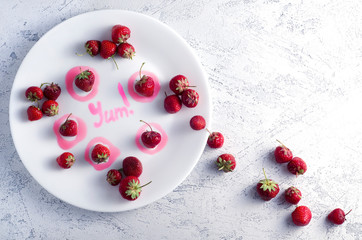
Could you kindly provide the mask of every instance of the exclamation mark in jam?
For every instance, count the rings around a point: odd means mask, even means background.
[[[121,83],[118,83],[118,91],[126,107],[128,108],[130,107],[130,103],[129,102],[122,86]],[[129,113],[132,114],[133,114],[133,110],[129,110]]]

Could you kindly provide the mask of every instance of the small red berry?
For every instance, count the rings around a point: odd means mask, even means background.
[[[180,95],[187,89],[189,88],[189,83],[188,78],[182,75],[178,75],[176,76],[175,76],[170,80],[169,85],[170,88],[175,94]]]
[[[200,115],[195,115],[197,116],[193,116],[190,120],[190,125],[193,130],[200,130],[205,128],[206,124],[206,122],[204,118]]]
[[[135,91],[139,94],[146,97],[151,97],[154,93],[155,84],[153,78],[149,76],[145,75],[141,76],[141,70],[145,63],[142,63],[141,67],[139,71],[139,75],[140,79],[135,83]]]
[[[64,123],[63,122],[59,128],[59,132],[62,136],[69,137],[73,137],[77,135],[78,131],[78,127],[76,121],[69,119],[71,115],[70,113]]]
[[[85,92],[88,92],[92,90],[95,80],[95,76],[93,72],[89,70],[84,70],[75,77],[75,85],[80,89]]]
[[[223,154],[219,156],[216,161],[216,164],[218,168],[218,170],[226,172],[231,172],[235,169],[236,165],[235,157],[233,155],[229,154]]]
[[[346,219],[345,220],[345,216],[349,214],[352,210],[350,210],[346,215],[343,210],[339,208],[335,208],[331,213],[329,213],[328,217],[327,217],[330,222],[334,224],[339,225],[343,224]]]
[[[279,141],[277,140],[281,145],[275,148],[274,155],[277,163],[285,163],[291,161],[293,157],[293,155],[290,149],[288,148],[283,144]]]
[[[195,90],[191,89],[187,89],[185,90],[184,90],[181,96],[182,96],[182,101],[185,106],[189,108],[193,108],[196,107],[199,101],[199,95]]]
[[[298,175],[302,175],[307,171],[307,167],[306,163],[302,159],[298,157],[295,157],[288,163],[287,168],[289,172],[298,176]]]
[[[113,26],[111,31],[112,41],[116,44],[123,43],[127,41],[131,34],[131,32],[129,28],[125,26],[121,25],[118,24]]]
[[[122,174],[120,170],[114,169],[110,169],[112,170],[109,170],[107,174],[106,181],[113,186],[115,186],[119,184],[122,178]]]
[[[298,204],[301,199],[302,195],[301,191],[298,189],[292,186],[293,187],[289,187],[285,192],[285,200],[290,203],[295,205]]]
[[[298,206],[292,213],[292,220],[295,225],[300,226],[305,226],[309,224],[311,220],[312,216],[312,214],[309,208],[305,206]]]
[[[151,183],[152,182],[149,182],[146,184],[142,186],[140,185],[140,181],[137,177],[133,176],[127,176],[121,180],[119,188],[119,191],[122,197],[127,200],[132,201],[136,200],[140,195],[143,187],[144,187]]]
[[[56,160],[60,167],[61,167],[65,169],[71,168],[75,161],[74,155],[72,153],[68,152],[64,152],[59,157],[58,156]]]
[[[139,121],[143,122],[148,125],[148,127],[152,130],[150,131],[146,131],[142,133],[141,137],[142,143],[143,143],[145,147],[150,148],[155,148],[161,141],[161,137],[160,133],[157,132],[152,129],[151,125],[147,123],[142,120]]]
[[[98,164],[101,163],[107,162],[111,153],[110,152],[109,148],[101,144],[96,144],[91,153],[91,157],[94,162]]]
[[[47,84],[43,90],[44,95],[47,99],[52,100],[56,100],[59,96],[61,93],[61,89],[59,85],[55,83],[50,83],[52,84]]]
[[[90,40],[85,43],[86,52],[92,57],[98,55],[100,51],[101,46],[101,42],[97,40]]]
[[[224,138],[222,134],[219,132],[209,132],[210,134],[207,140],[207,144],[212,148],[220,148],[222,147],[224,142]]]
[[[29,87],[25,92],[25,95],[28,100],[33,102],[36,101],[40,100],[42,99],[44,95],[43,96],[43,92],[40,87],[34,86]]]
[[[27,110],[28,120],[31,121],[35,121],[41,119],[43,115],[42,111],[37,107],[35,106],[30,106],[30,108],[29,106]]]
[[[165,97],[164,102],[164,108],[168,113],[172,114],[176,113],[181,110],[182,106],[182,104],[181,100],[177,95],[173,94],[174,95],[169,95]]]
[[[133,59],[133,58],[135,55],[135,50],[133,46],[131,44],[127,43],[121,43],[117,48],[117,52],[120,57],[128,59]]]
[[[279,186],[276,182],[271,179],[268,179],[265,173],[265,171],[263,168],[265,179],[260,180],[256,186],[257,192],[261,198],[265,201],[269,201],[274,198],[276,197],[279,192]]]
[[[122,166],[123,171],[126,176],[133,176],[138,177],[141,175],[143,171],[143,167],[141,161],[137,158],[132,156],[128,156],[130,157],[126,157],[123,161]]]
[[[54,116],[58,114],[59,110],[59,104],[54,100],[48,100],[44,102],[42,106],[42,112],[47,116]]]

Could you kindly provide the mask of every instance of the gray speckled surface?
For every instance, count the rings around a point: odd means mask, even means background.
[[[25,1],[2,1],[0,12],[0,98],[2,105],[0,109],[0,148],[2,163],[0,169],[0,239],[103,239],[112,238],[137,239],[362,239],[362,165],[361,161],[362,145],[362,94],[361,68],[362,52],[362,4],[359,0],[281,1],[276,0],[154,1]],[[167,24],[179,33],[195,50],[208,74],[213,100],[213,129],[222,132],[226,138],[224,148],[217,150],[206,148],[196,167],[185,181],[165,197],[143,208],[121,213],[105,213],[91,212],[71,206],[55,198],[39,185],[26,170],[18,156],[11,139],[8,110],[11,87],[18,68],[27,53],[40,37],[60,22],[82,13],[94,10],[111,8],[131,10],[151,16]],[[303,193],[301,204],[310,206],[314,217],[307,227],[295,227],[291,221],[290,214],[295,208],[283,202],[282,194],[270,202],[262,202],[255,193],[255,185],[262,177],[262,167],[267,169],[268,175],[279,182],[282,191],[291,185],[299,187]],[[275,139],[280,139],[308,163],[309,168],[306,174],[297,178],[289,174],[284,165],[278,165],[273,161],[272,152],[276,145]],[[224,174],[215,170],[213,162],[218,155],[225,152],[232,153],[237,157],[237,167],[234,173]],[[326,220],[327,213],[336,207],[353,210],[344,225],[336,227],[329,224]]]

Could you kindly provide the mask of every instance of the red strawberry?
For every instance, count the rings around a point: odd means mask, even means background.
[[[261,198],[265,201],[270,201],[271,199],[276,197],[279,192],[279,185],[271,179],[268,179],[266,176],[264,169],[263,170],[265,178],[265,179],[259,181],[256,187],[257,189],[257,191]]]
[[[119,184],[122,178],[122,174],[120,170],[119,168],[119,170],[115,169],[112,169],[108,171],[106,181],[107,179],[107,182],[113,186],[115,186]]]
[[[101,42],[97,40],[90,40],[85,43],[86,52],[92,57],[98,55],[100,51],[101,46]]]
[[[176,113],[181,110],[182,106],[182,104],[181,100],[178,96],[174,94],[175,95],[168,95],[168,97],[166,93],[166,96],[164,102],[164,108],[168,113],[172,114]]]
[[[219,132],[212,132],[212,133],[208,130],[207,130],[209,133],[210,134],[207,140],[207,144],[212,148],[220,148],[222,147],[224,142],[224,138],[222,134]]]
[[[112,27],[111,36],[112,34],[112,40],[115,44],[122,43],[126,42],[130,36],[131,32],[129,28],[125,26],[121,25],[116,25]]]
[[[87,92],[91,91],[95,81],[95,77],[93,72],[89,70],[84,70],[75,77],[75,85],[80,89],[86,92]]]
[[[123,58],[132,59],[135,55],[135,50],[133,46],[131,44],[127,43],[120,43],[122,44],[118,45],[117,50],[118,55]]]
[[[135,88],[136,92],[143,96],[147,97],[151,97],[153,95],[155,86],[154,81],[150,76],[144,75],[141,78],[141,70],[143,66],[146,63],[143,63],[139,71],[140,80],[136,81],[135,86]]]
[[[74,164],[75,160],[74,155],[72,153],[68,152],[64,152],[59,157],[58,156],[56,160],[60,167],[65,168],[63,169],[67,169],[69,168]]]
[[[141,187],[140,182],[138,178],[134,176],[128,176],[121,180],[119,188],[119,191],[122,197],[127,200],[133,201],[137,199],[140,195],[143,187],[144,187],[151,183],[152,182],[149,182]]]
[[[302,159],[298,157],[294,157],[288,164],[287,167],[289,172],[298,176],[298,175],[302,175],[307,171],[307,167],[306,163]]]
[[[274,155],[277,163],[285,163],[291,161],[293,157],[293,155],[290,149],[288,148],[278,140],[277,140],[281,145],[275,148]]]
[[[27,110],[28,120],[31,121],[35,121],[41,119],[43,115],[42,111],[38,107],[34,106],[30,106]]]
[[[185,90],[184,90],[181,96],[182,96],[182,100],[183,104],[187,107],[192,108],[196,107],[199,101],[199,95],[195,90],[191,89],[187,89]]]
[[[285,200],[290,203],[293,204],[298,204],[301,199],[302,195],[301,191],[298,189],[292,186],[293,187],[289,187],[285,192]]]
[[[28,100],[33,102],[36,101],[41,100],[43,97],[43,92],[40,87],[34,86],[29,87],[25,92],[25,95]]]
[[[126,157],[123,161],[123,171],[126,176],[133,176],[138,177],[142,174],[143,170],[143,167],[141,162],[138,158],[131,156],[130,157]]]
[[[58,84],[54,83],[52,83],[47,85],[46,85],[44,89],[43,88],[43,93],[46,98],[50,100],[56,100],[59,96],[61,93],[61,89]]]
[[[216,161],[216,164],[218,168],[218,170],[222,170],[225,172],[230,172],[234,170],[236,166],[236,163],[235,158],[233,155],[229,154],[223,154],[219,156]]]
[[[190,120],[190,125],[193,130],[200,130],[205,128],[206,124],[206,122],[204,118],[200,115],[195,115],[197,116],[193,116]]]
[[[100,54],[101,57],[105,59],[109,59],[109,58],[113,57],[113,56],[116,52],[117,45],[112,42],[107,40],[103,40],[101,43]]]
[[[181,75],[177,75],[170,80],[169,85],[170,88],[175,94],[180,95],[182,94],[184,90],[188,89],[190,86],[189,87],[189,82],[187,78],[185,76]]]
[[[59,110],[59,105],[56,101],[52,100],[48,100],[44,102],[42,106],[42,112],[47,116],[54,116],[58,114]]]
[[[159,132],[153,131],[151,125],[147,123],[142,120],[140,121],[143,122],[148,125],[148,127],[152,130],[150,131],[146,131],[142,133],[141,138],[142,141],[145,147],[150,148],[155,148],[161,141],[161,136]]]
[[[59,129],[59,133],[63,136],[68,137],[73,137],[77,135],[77,132],[78,128],[77,124],[74,120],[70,119],[69,119],[71,115],[70,113],[64,123],[62,123]]]
[[[305,206],[298,206],[292,213],[292,219],[295,225],[300,226],[304,226],[308,225],[311,220],[312,216],[312,214],[309,208]]]
[[[109,148],[101,144],[96,144],[91,153],[91,157],[94,162],[100,164],[98,163],[103,163],[109,160],[110,152]]]
[[[343,210],[339,208],[335,208],[328,216],[328,220],[333,223],[339,225],[343,224],[346,219],[345,220],[345,216],[349,214],[352,210],[350,210],[346,215]]]

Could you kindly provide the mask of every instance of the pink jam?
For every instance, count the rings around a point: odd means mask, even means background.
[[[78,66],[71,69],[67,72],[65,80],[66,88],[71,97],[79,101],[87,101],[91,99],[96,95],[98,91],[99,81],[99,76],[95,69],[90,67],[84,66]],[[74,88],[73,83],[75,79],[76,76],[80,73],[85,70],[89,70],[93,72],[95,77],[95,81],[92,89],[87,95],[83,96],[78,95],[75,91]]]
[[[165,147],[168,140],[168,137],[166,133],[160,125],[156,123],[149,123],[152,127],[159,131],[161,135],[161,142],[154,148],[153,149],[147,148],[144,146],[143,145],[141,138],[142,133],[149,127],[145,124],[137,131],[135,141],[138,148],[144,153],[152,155],[157,153],[159,152]]]
[[[145,75],[149,76],[154,80],[155,86],[154,92],[153,96],[149,97],[142,96],[135,92],[134,87],[136,79],[139,78],[139,72],[134,73],[129,79],[128,82],[128,91],[131,97],[136,101],[144,103],[146,102],[150,102],[154,100],[158,94],[160,90],[160,86],[159,81],[157,76],[151,72],[146,71],[142,71],[141,74],[141,75]]]
[[[113,145],[110,141],[103,137],[96,137],[89,142],[86,148],[84,156],[86,161],[94,167],[94,169],[98,171],[103,170],[111,166],[112,164],[118,157],[121,153],[119,149]],[[98,143],[102,144],[108,147],[111,153],[107,162],[98,164],[92,161],[90,157],[90,152],[93,147]]]
[[[79,117],[76,116],[72,114],[70,118],[74,120],[76,120],[78,127],[78,133],[75,138],[74,140],[67,140],[66,137],[61,136],[59,132],[59,129],[61,125],[66,119],[69,115],[70,114],[66,114],[54,122],[53,129],[54,132],[57,138],[58,145],[64,150],[72,148],[86,137],[87,130],[85,122]]]

